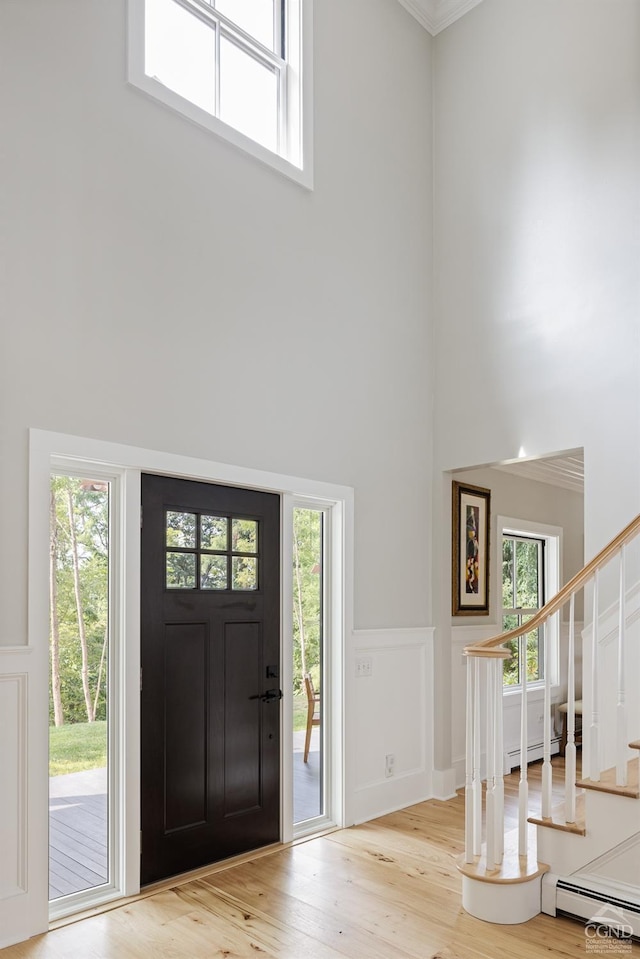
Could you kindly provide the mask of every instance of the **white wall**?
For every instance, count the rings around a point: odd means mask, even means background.
[[[27,638],[27,429],[32,427],[355,488],[355,624],[359,629],[425,627],[429,621],[431,355],[429,349],[431,287],[432,39],[395,0],[321,0],[314,5],[315,189],[309,192],[128,87],[125,72],[125,0],[11,0],[0,5],[0,241],[1,269],[0,434],[2,449],[0,520],[5,546],[0,553],[1,645],[23,648]],[[40,930],[46,910],[46,875],[30,876],[19,917],[12,897],[0,901],[0,944]],[[23,763],[17,743],[19,711],[11,700],[1,708],[16,720],[0,729],[0,755]],[[0,785],[5,835],[15,834],[17,784]],[[43,808],[25,824],[30,844],[41,849],[46,830]],[[409,732],[427,713],[426,675],[413,711],[404,715]],[[420,789],[428,789],[430,729],[420,738]],[[0,876],[0,896],[21,880],[11,862]],[[346,736],[350,749],[360,718],[349,703]],[[401,656],[397,670],[413,676],[414,659]],[[39,677],[28,694],[47,704]]]
[[[585,447],[585,554],[590,557],[640,510],[640,271],[640,177],[640,5],[633,0],[486,0],[437,38],[435,62],[435,354],[437,358],[435,390],[434,513],[446,517],[448,498],[442,471],[518,458],[521,446],[528,456]],[[435,714],[442,717],[449,688],[448,608],[441,598],[436,617],[435,666],[442,692]],[[436,733],[436,765],[446,767],[451,753],[450,732],[444,720]],[[436,532],[434,556],[448,548],[443,524]],[[444,566],[435,575],[449,576]]]
[[[354,486],[356,491],[355,621],[360,627],[425,625],[427,621],[429,442],[418,442],[430,417],[430,358],[427,352],[430,286],[431,38],[395,0],[323,0],[315,5],[315,191],[308,192],[128,87],[125,81],[125,1],[31,0],[0,5],[3,141],[0,174],[2,186],[3,318],[1,523],[9,549],[2,550],[0,576],[4,611],[0,643],[22,644],[26,634],[27,427],[33,426]]]

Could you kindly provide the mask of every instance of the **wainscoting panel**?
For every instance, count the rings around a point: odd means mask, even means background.
[[[48,865],[46,803],[46,751],[40,755],[39,768],[30,765],[37,752],[33,747],[36,726],[41,723],[46,730],[46,686],[34,679],[35,658],[30,647],[0,647],[0,948],[27,938],[47,928],[47,873]]]
[[[350,821],[361,822],[431,797],[432,793],[433,689],[433,629],[354,630],[347,689],[351,691],[351,754],[353,790]]]
[[[27,732],[27,673],[8,673],[0,675],[0,728],[3,732],[0,742],[0,764],[3,786],[0,798],[1,811],[0,820],[0,899],[5,899],[26,892],[26,769],[25,765]]]

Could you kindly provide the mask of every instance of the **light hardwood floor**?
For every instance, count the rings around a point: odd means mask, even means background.
[[[535,959],[539,957],[585,957],[587,950],[583,926],[574,921],[541,916],[519,926],[493,926],[474,919],[461,910],[461,880],[455,862],[463,843],[463,800],[460,796],[448,802],[428,801],[360,826],[331,833],[157,892],[100,914],[54,930],[46,935],[0,951],[0,959],[247,959],[261,956],[282,959]],[[511,805],[518,774],[507,782],[507,808]],[[530,770],[534,794],[539,768]],[[633,955],[640,955],[640,947],[633,946]]]

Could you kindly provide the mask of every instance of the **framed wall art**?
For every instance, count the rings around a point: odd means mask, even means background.
[[[490,490],[453,481],[452,486],[452,615],[489,615],[489,542],[490,520]]]

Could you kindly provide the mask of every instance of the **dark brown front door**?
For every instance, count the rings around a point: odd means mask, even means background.
[[[142,581],[141,626],[142,683],[141,700],[142,835],[141,880],[143,885],[279,840],[280,736],[279,544],[280,538],[280,504],[278,495],[152,475],[142,475]]]

